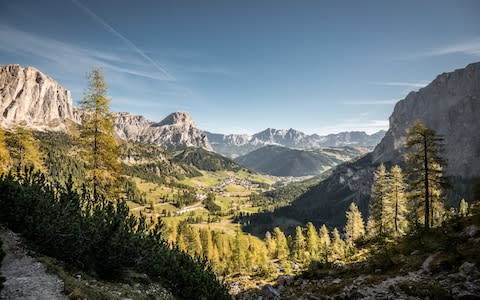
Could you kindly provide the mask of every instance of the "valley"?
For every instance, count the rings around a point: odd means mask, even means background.
[[[345,121],[354,131],[336,130],[326,134],[306,133],[299,130],[268,128],[252,134],[213,133],[199,127],[189,112],[176,110],[157,122],[131,112],[112,112],[110,106],[117,100],[108,96],[107,81],[103,69],[95,67],[88,73],[84,97],[74,102],[71,92],[49,75],[34,67],[12,64],[0,66],[0,224],[4,241],[0,255],[9,265],[16,251],[26,260],[23,269],[35,264],[41,281],[46,270],[54,273],[55,295],[72,299],[341,299],[477,299],[480,289],[480,62],[473,62],[464,67],[443,73],[395,103],[386,132],[376,122],[365,132],[360,121]],[[20,277],[7,264],[4,281],[0,275],[0,291],[4,283],[7,295],[23,294]],[[357,105],[383,105],[392,101],[372,100]],[[404,86],[403,82],[391,82],[383,86]],[[358,114],[364,118],[373,110]]]

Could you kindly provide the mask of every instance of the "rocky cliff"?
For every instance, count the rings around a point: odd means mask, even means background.
[[[382,141],[375,149],[373,153],[373,162],[376,163],[401,160],[402,145],[406,139],[407,129],[412,126],[415,121],[420,120],[428,127],[432,128],[439,134],[443,135],[445,139],[445,157],[448,161],[447,174],[457,176],[465,177],[480,176],[480,62],[469,65],[465,68],[441,74],[427,86],[416,92],[409,93],[406,98],[397,103],[392,114],[389,119],[389,129]]]
[[[18,65],[6,65],[0,67],[0,124],[5,127],[12,127],[17,125],[21,125],[37,129],[65,130],[64,120],[74,120],[72,99],[69,91],[64,88],[52,78],[32,67],[23,68]]]
[[[163,120],[159,124],[148,120],[142,116],[137,116],[124,112],[116,114],[115,123],[115,130],[119,137],[128,140],[150,143],[161,145],[171,149],[179,146],[200,147],[211,151],[212,149],[206,135],[200,130],[196,126],[190,114],[185,112],[176,112],[169,115]]]

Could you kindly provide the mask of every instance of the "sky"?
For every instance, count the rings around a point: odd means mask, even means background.
[[[97,0],[0,0],[0,65],[16,63],[25,66],[33,66],[50,76],[71,91],[75,104],[82,98],[86,82],[85,75],[94,67],[103,67],[113,111],[126,111],[159,121],[173,111],[189,111],[200,129],[222,133],[254,133],[267,128],[293,128],[308,133],[328,134],[342,131],[361,130],[371,133],[388,127],[388,119],[397,101],[432,81],[438,74],[464,67],[470,63],[480,61],[480,1],[313,1],[301,0],[243,1]]]

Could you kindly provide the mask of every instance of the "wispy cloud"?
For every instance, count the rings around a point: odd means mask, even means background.
[[[378,82],[372,83],[376,85],[387,86],[395,86],[413,88],[422,88],[429,84],[425,81],[422,81],[418,82]]]
[[[66,43],[50,38],[37,35],[22,31],[6,25],[0,25],[0,50],[18,55],[19,54],[37,57],[52,61],[61,66],[70,70],[81,68],[85,66],[97,66],[117,72],[158,80],[171,80],[171,78],[166,76],[164,72],[160,72],[132,55],[121,55],[116,53],[106,52],[86,48]]]
[[[389,127],[389,120],[365,120],[353,119],[351,120],[345,120],[336,124],[322,127],[315,131],[321,135],[336,133],[347,131],[363,131],[370,134],[377,132],[381,130],[387,130]]]
[[[342,104],[349,105],[390,105],[394,104],[400,100],[396,99],[372,99],[368,99],[364,100],[346,101],[342,102]]]
[[[151,64],[155,68],[164,75],[165,79],[172,80],[176,79],[170,74],[143,51],[138,47],[134,43],[119,32],[101,18],[87,7],[77,0],[71,0],[75,5],[81,9],[109,32],[121,40],[135,52]]]
[[[434,49],[430,51],[425,53],[425,56],[439,56],[458,53],[476,56],[480,56],[480,37],[467,41],[458,43],[455,43]]]

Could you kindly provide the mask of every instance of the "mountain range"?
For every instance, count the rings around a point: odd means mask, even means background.
[[[291,128],[287,130],[269,128],[265,130],[252,135],[242,134],[230,134],[228,135],[215,133],[205,132],[212,147],[215,151],[227,157],[234,158],[241,156],[267,145],[275,145],[298,149],[304,149],[330,147],[341,147],[345,146],[373,148],[378,144],[385,134],[383,130],[370,135],[360,131],[344,132],[322,136],[315,134],[309,135]]]
[[[204,131],[197,127],[189,113],[185,112],[174,112],[159,122],[153,122],[142,116],[131,114],[127,112],[114,113],[115,121],[115,131],[118,137],[126,140],[151,143],[163,146],[168,149],[174,149],[180,146],[185,147],[198,147],[224,155],[231,158],[243,155],[266,145],[274,144],[294,148],[303,148],[341,146],[351,146],[372,147],[376,145],[384,135],[383,131],[370,135],[363,132],[345,132],[326,136],[308,135],[294,129],[284,130],[273,129],[269,128],[252,136],[246,135],[232,135],[216,134]],[[33,67],[27,67],[23,68],[17,64],[0,66],[0,126],[9,127],[20,125],[39,130],[68,131],[71,125],[80,124],[82,111],[74,106],[70,92],[52,78]]]

